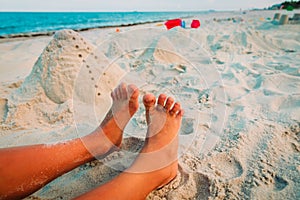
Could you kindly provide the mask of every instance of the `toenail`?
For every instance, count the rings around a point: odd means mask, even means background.
[[[174,111],[170,111],[169,113],[170,115],[174,115],[176,113]]]

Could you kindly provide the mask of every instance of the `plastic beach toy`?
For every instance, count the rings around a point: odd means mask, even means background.
[[[178,26],[181,26],[182,24],[182,20],[180,19],[174,19],[170,20],[169,19],[166,23],[165,21],[165,26],[166,26],[168,30]]]
[[[181,25],[182,28],[186,28],[186,24],[184,20],[182,20]]]
[[[191,28],[199,28],[200,26],[200,21],[198,20],[193,20],[191,24]]]

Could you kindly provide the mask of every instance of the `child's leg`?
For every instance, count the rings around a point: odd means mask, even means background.
[[[123,131],[126,125],[132,116],[138,109],[138,98],[139,92],[135,86],[131,85],[127,87],[125,84],[120,84],[112,93],[113,104],[111,109],[102,123],[94,132],[84,137],[65,142],[49,145],[43,144],[28,146],[0,149],[0,199],[19,199],[27,196],[39,189],[49,182],[61,175],[81,165],[94,159],[94,156],[100,156],[105,154],[113,148],[121,144]]]

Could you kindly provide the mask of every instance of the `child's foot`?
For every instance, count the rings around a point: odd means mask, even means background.
[[[146,115],[148,126],[147,138],[144,146],[136,160],[132,166],[128,171],[132,172],[141,173],[153,174],[153,179],[157,180],[156,188],[166,184],[176,177],[178,166],[177,158],[178,142],[178,132],[180,127],[183,114],[183,111],[180,104],[176,102],[175,105],[173,98],[169,97],[168,98],[163,94],[160,95],[157,101],[157,105],[155,106],[156,101],[155,96],[151,94],[146,94],[143,99],[143,102],[146,109]]]
[[[121,83],[111,94],[113,102],[112,106],[110,110],[103,121],[100,126],[106,135],[115,146],[120,147],[124,130],[131,117],[135,114],[139,107],[138,101],[139,91],[137,87],[134,85],[125,86],[127,85],[125,83]]]
[[[164,95],[160,95],[157,102],[157,105],[155,106],[156,99],[152,94],[144,95],[143,101],[146,109],[146,114],[148,126],[147,137],[144,146],[134,162],[130,167],[112,180],[81,197],[81,199],[96,199],[100,196],[104,199],[146,199],[147,195],[153,190],[163,186],[168,183],[176,177],[178,168],[177,156],[178,144],[178,133],[181,123],[183,112],[179,103],[173,105],[174,101],[171,97],[168,98]]]
[[[99,155],[103,154],[103,151],[107,152],[115,147],[120,147],[122,140],[123,133],[124,129],[131,118],[135,113],[138,109],[139,106],[138,101],[139,92],[138,88],[134,85],[126,85],[125,83],[121,83],[117,88],[115,88],[111,95],[113,102],[112,106],[103,121],[97,129],[88,137],[83,139],[84,142],[89,151],[94,155]],[[100,147],[101,147],[101,152],[96,152],[100,150],[94,150]],[[96,144],[96,140],[101,140],[101,143]]]

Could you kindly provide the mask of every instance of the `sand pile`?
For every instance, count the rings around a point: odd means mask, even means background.
[[[72,114],[72,100],[75,80],[80,69],[84,58],[94,49],[93,45],[84,40],[80,35],[72,31],[66,30],[65,31],[57,32],[54,37],[44,50],[36,62],[30,74],[20,86],[20,87],[11,94],[7,100],[7,112],[4,121],[7,126],[22,128],[23,129],[40,127],[47,127],[53,125],[68,125],[73,123]]]
[[[79,134],[86,134],[97,126],[103,118],[111,103],[109,92],[121,81],[137,84],[142,95],[150,91],[156,95],[163,92],[184,103],[185,114],[180,132],[179,162],[180,166],[177,178],[168,185],[151,193],[147,199],[299,199],[300,153],[299,139],[300,127],[300,108],[299,98],[300,84],[299,57],[300,48],[298,27],[290,25],[279,27],[260,19],[262,15],[269,17],[274,13],[264,12],[252,12],[242,16],[245,21],[212,20],[217,17],[221,18],[236,17],[234,13],[217,13],[206,16],[202,21],[201,29],[173,29],[168,31],[154,25],[148,25],[124,28],[120,33],[115,33],[113,29],[105,29],[107,40],[100,38],[100,30],[83,34],[93,39],[93,45],[77,33],[66,30],[57,33],[43,52],[34,66],[29,76],[23,81],[14,82],[16,89],[6,98],[0,98],[0,113],[3,118],[1,125],[1,146],[7,146],[57,141],[75,137]],[[122,151],[113,153],[105,159],[88,163],[55,180],[28,198],[55,199],[69,199],[85,192],[109,180],[130,164],[134,156],[141,146],[146,132],[146,123],[142,106],[130,122],[126,129]],[[4,91],[11,83],[2,83],[0,91]]]

